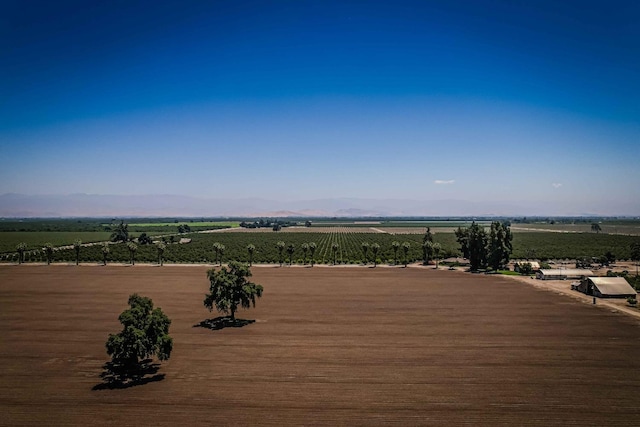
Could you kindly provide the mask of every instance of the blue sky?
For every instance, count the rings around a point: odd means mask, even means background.
[[[514,202],[529,206],[548,204],[554,212],[593,212],[607,214],[640,214],[638,161],[640,157],[640,3],[633,1],[565,2],[471,1],[467,2],[389,1],[162,2],[4,1],[0,18],[0,193],[51,194],[176,194],[217,198],[263,197],[282,201],[340,197]]]

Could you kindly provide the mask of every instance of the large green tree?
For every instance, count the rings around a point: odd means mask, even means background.
[[[129,239],[128,225],[123,222],[125,221],[121,221],[119,225],[116,226],[111,235],[111,241],[114,242],[127,242]]]
[[[239,307],[246,308],[255,307],[256,299],[261,297],[263,292],[263,287],[247,280],[252,275],[248,265],[234,261],[230,261],[228,267],[223,267],[219,270],[211,269],[207,273],[210,284],[209,293],[205,296],[204,303],[205,307],[211,311],[215,308],[217,311],[230,316],[231,320],[235,321],[235,313]]]
[[[455,232],[458,243],[459,243],[464,257],[469,259],[471,271],[477,271],[478,269],[486,267],[488,251],[487,246],[487,240],[488,242],[486,231],[474,221],[471,226],[463,229],[459,227]]]
[[[488,260],[488,265],[494,270],[504,269],[508,264],[513,249],[512,246],[512,235],[509,226],[502,222],[494,221],[491,225],[488,240],[487,256]]]
[[[169,328],[171,321],[163,312],[161,308],[155,308],[151,299],[137,294],[132,294],[128,301],[129,308],[122,312],[118,318],[123,327],[122,331],[116,334],[110,334],[106,343],[107,354],[112,357],[112,364],[125,380],[128,374],[138,370],[143,360],[155,356],[161,361],[168,360],[173,348],[173,341],[169,334]]]
[[[433,241],[428,240],[424,240],[422,244],[423,254],[423,263],[424,265],[428,265],[433,256],[433,248],[434,244]]]
[[[428,242],[433,242],[433,235],[430,230],[430,227],[427,227],[425,233],[423,237],[423,243]]]

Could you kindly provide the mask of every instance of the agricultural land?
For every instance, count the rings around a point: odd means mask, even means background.
[[[208,312],[201,303],[208,286],[205,267],[106,266],[31,266],[1,265],[0,270],[0,405],[2,425],[125,425],[133,419],[152,420],[155,425],[358,425],[629,426],[640,416],[640,358],[640,323],[635,319],[530,286],[509,278],[421,268],[253,268],[254,280],[266,289],[254,310],[238,312],[239,317],[256,321],[244,327],[213,330],[193,326],[217,314]],[[172,319],[173,355],[146,384],[124,389],[103,388],[99,375],[107,358],[104,346],[107,335],[118,329],[118,316],[132,291],[149,296]]]

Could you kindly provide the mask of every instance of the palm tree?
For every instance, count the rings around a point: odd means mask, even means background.
[[[311,258],[311,265],[313,268],[314,264],[314,256],[317,246],[315,242],[310,242],[309,245],[310,254]]]
[[[410,243],[408,242],[404,242],[402,245],[402,247],[404,255],[404,265],[405,269],[407,267],[408,259],[408,254],[410,247]]]
[[[307,253],[309,249],[309,244],[307,243],[303,243],[301,246],[301,248],[303,252],[303,264],[306,265],[307,259]]]
[[[361,245],[363,251],[364,257],[364,265],[367,265],[367,257],[370,246],[368,242],[363,242]]]
[[[295,245],[292,243],[290,243],[287,247],[287,252],[289,256],[289,264],[291,267],[292,263],[292,257],[295,250]]]
[[[249,256],[249,266],[252,266],[252,262],[254,253],[256,248],[255,245],[251,244],[250,243],[247,247],[247,249]]]
[[[214,264],[219,261],[220,257],[220,250],[222,245],[218,242],[214,242],[212,246],[213,246],[214,251],[215,255],[214,260]]]
[[[380,249],[380,245],[377,243],[373,243],[371,246],[372,254],[373,252],[374,262],[374,269],[377,265],[377,256],[378,252]]]
[[[79,239],[78,239],[74,241],[73,246],[75,251],[76,257],[76,265],[79,265],[79,259],[80,249],[82,245],[82,241]]]
[[[133,242],[128,242],[127,245],[128,250],[130,251],[131,259],[131,265],[135,265],[135,253],[137,250],[137,245]]]
[[[47,242],[46,244],[45,242],[43,249],[45,253],[47,260],[47,265],[50,265],[52,257],[53,251],[53,246],[51,243]]]
[[[101,248],[103,256],[103,265],[106,266],[107,264],[107,259],[108,255],[110,252],[109,244],[108,243],[104,243]]]
[[[22,264],[24,261],[24,252],[26,251],[27,247],[26,243],[22,242],[20,243],[18,243],[16,247],[16,251],[18,252],[18,260],[19,264]]]
[[[279,254],[279,261],[281,267],[283,263],[283,252],[286,246],[285,242],[281,241],[278,241],[276,244]]]
[[[331,247],[333,255],[333,265],[336,265],[336,257],[337,251],[339,248],[339,244],[337,243],[333,243]]]
[[[392,244],[391,244],[394,251],[394,262],[396,266],[398,264],[398,260],[397,256],[398,250],[400,246],[400,243],[396,241],[393,241]]]
[[[432,247],[433,253],[434,258],[436,263],[435,268],[436,269],[438,269],[438,264],[439,256],[441,249],[441,244],[439,243],[434,243]]]
[[[157,247],[158,257],[158,261],[160,266],[163,266],[163,254],[166,248],[166,246],[163,242],[159,242],[156,246]]]

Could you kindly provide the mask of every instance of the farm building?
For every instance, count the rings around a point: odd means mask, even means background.
[[[531,265],[531,270],[536,271],[540,269],[540,266],[538,262],[534,261],[519,261],[521,262],[516,262],[514,265],[514,271],[520,271],[520,266],[528,263],[529,264]]]
[[[593,295],[597,297],[612,298],[617,298],[636,297],[636,292],[623,277],[587,277],[582,279],[580,283],[575,289],[588,295]]]
[[[540,269],[536,274],[536,279],[547,280],[555,280],[576,279],[580,279],[583,277],[593,276],[593,272],[591,270],[583,269]]]

